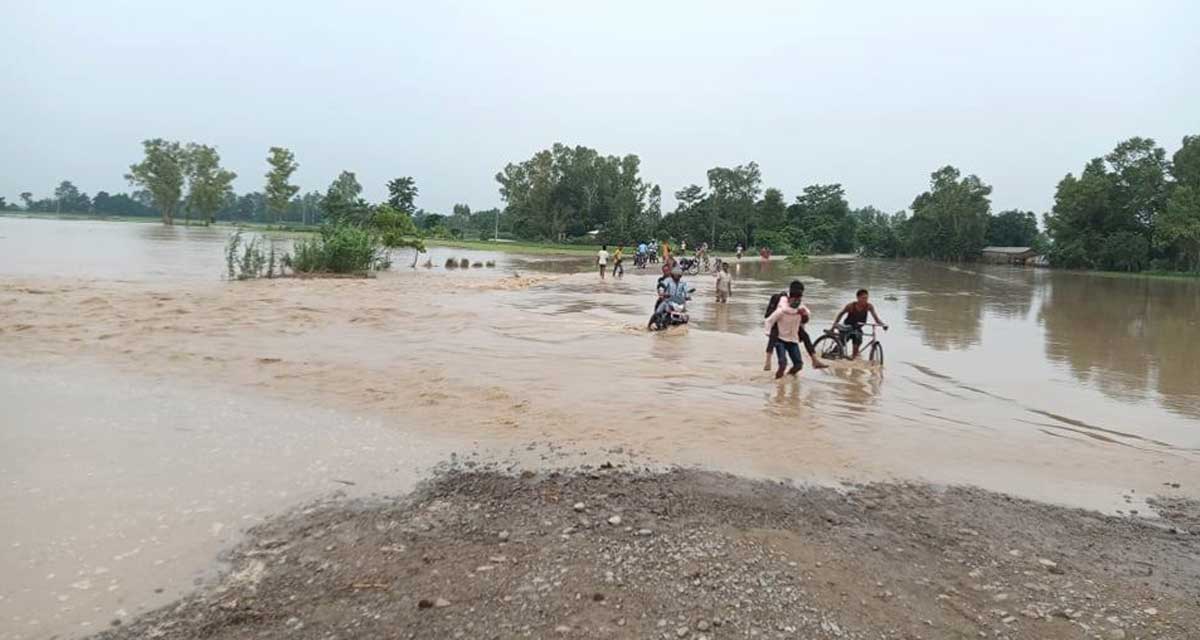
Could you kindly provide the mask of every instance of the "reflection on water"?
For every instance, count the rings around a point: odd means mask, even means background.
[[[1169,410],[1200,418],[1200,340],[1196,339],[1200,323],[1200,282],[1175,280],[1086,276],[1080,274],[1060,273],[1049,279],[1045,301],[1039,308],[1038,318],[1046,328],[1045,351],[1048,358],[1069,367],[1075,378],[1100,388],[1106,394],[1127,401],[1137,401],[1149,394],[1157,394]]]

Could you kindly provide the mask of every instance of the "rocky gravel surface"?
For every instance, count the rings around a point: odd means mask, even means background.
[[[1177,499],[1161,506],[1162,518],[1115,517],[1035,503],[974,489],[907,484],[801,488],[698,471],[636,472],[607,466],[569,472],[514,475],[487,471],[446,472],[410,496],[384,500],[325,500],[259,526],[228,556],[229,568],[220,580],[169,606],[99,634],[103,638],[296,638],[691,638],[911,639],[938,638],[1057,639],[1200,639],[1200,504]]]

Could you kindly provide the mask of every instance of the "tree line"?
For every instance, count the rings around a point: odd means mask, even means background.
[[[518,164],[510,164],[496,176],[505,208],[499,217],[511,220],[511,230],[519,237],[560,241],[571,237],[614,244],[630,244],[651,238],[685,240],[694,246],[704,242],[719,249],[767,247],[777,253],[852,253],[883,257],[910,257],[950,261],[976,261],[986,246],[1031,247],[1056,267],[1132,271],[1151,269],[1200,271],[1200,136],[1185,136],[1172,157],[1151,139],[1136,137],[1119,143],[1110,154],[1089,161],[1078,177],[1068,173],[1056,187],[1053,208],[1044,214],[1041,230],[1035,212],[1015,209],[992,213],[992,187],[979,177],[948,165],[931,173],[928,188],[916,195],[908,209],[888,214],[870,206],[852,209],[841,184],[810,184],[789,203],[781,189],[765,187],[756,162],[708,170],[703,184],[690,184],[675,192],[676,209],[663,215],[660,188],[638,177],[638,156],[602,156],[589,148],[555,145]]]
[[[882,257],[912,257],[951,261],[974,261],[988,245],[1033,247],[1060,267],[1132,271],[1151,269],[1200,271],[1200,136],[1186,136],[1172,157],[1151,139],[1134,137],[1117,145],[1111,153],[1088,162],[1078,176],[1069,173],[1057,184],[1052,210],[1044,214],[1041,230],[1034,211],[991,211],[992,187],[981,178],[952,166],[938,168],[907,209],[888,214],[871,206],[851,208],[842,184],[810,184],[789,201],[781,189],[764,186],[757,162],[710,168],[701,181],[675,191],[675,209],[663,213],[661,187],[642,178],[638,155],[604,155],[589,147],[558,144],[504,167],[495,177],[504,206],[475,212],[466,204],[455,204],[449,214],[425,211],[414,204],[419,192],[414,178],[404,175],[387,183],[388,201],[372,206],[361,198],[362,188],[353,172],[344,171],[322,192],[303,193],[289,180],[299,166],[292,152],[279,146],[269,149],[263,189],[239,195],[231,190],[236,174],[221,167],[215,147],[155,139],[143,141],[143,157],[126,175],[134,191],[112,194],[102,191],[91,197],[64,180],[51,197],[35,200],[29,191],[19,195],[26,211],[89,212],[113,215],[158,215],[169,225],[180,215],[209,222],[219,220],[314,224],[336,220],[366,221],[381,204],[410,218],[417,232],[426,238],[499,237],[562,242],[631,244],[655,238],[708,244],[720,250],[766,247],[777,253],[852,253]],[[15,208],[0,199],[0,207]]]

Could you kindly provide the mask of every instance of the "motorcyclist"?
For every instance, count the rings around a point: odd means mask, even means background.
[[[673,308],[677,310],[682,309],[686,304],[689,293],[687,286],[682,280],[683,270],[678,265],[671,269],[669,277],[660,278],[658,285],[658,303],[649,325],[653,326],[654,318],[670,312]]]

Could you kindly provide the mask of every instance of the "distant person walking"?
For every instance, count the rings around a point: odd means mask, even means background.
[[[722,263],[716,277],[716,294],[717,302],[722,304],[727,303],[732,291],[732,279],[729,273],[727,264]]]
[[[602,245],[601,249],[597,254],[597,264],[599,268],[599,272],[601,279],[605,279],[606,275],[608,261],[610,256],[607,250],[607,245]]]
[[[619,278],[623,277],[623,246],[618,246],[613,255],[613,259],[612,276]]]

